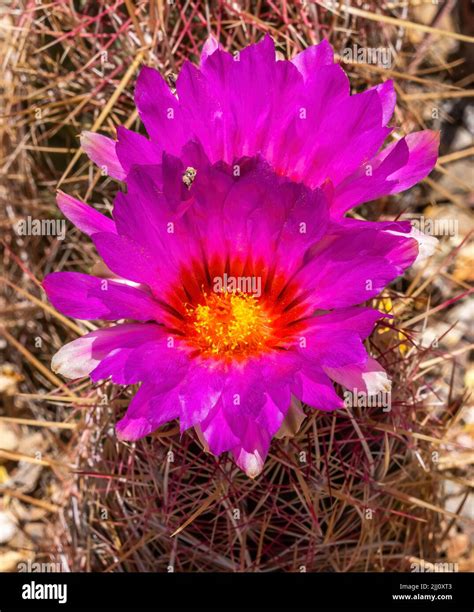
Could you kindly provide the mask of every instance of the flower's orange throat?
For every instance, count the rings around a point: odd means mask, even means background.
[[[204,294],[204,301],[193,308],[188,306],[190,338],[192,344],[206,357],[215,357],[225,360],[243,359],[260,354],[268,349],[273,334],[272,325],[272,320],[261,301],[253,295],[241,292],[225,292]]]
[[[172,335],[180,340],[182,348],[191,352],[193,356],[216,360],[226,364],[245,361],[276,350],[286,350],[300,340],[306,329],[311,310],[305,302],[298,285],[289,281],[285,276],[267,267],[261,262],[233,260],[223,261],[217,259],[210,262],[193,261],[181,270],[176,283],[163,301],[167,314],[161,321]],[[228,279],[260,279],[259,284],[247,283],[246,290],[241,287],[233,290],[225,282],[218,289],[215,282],[217,278]]]

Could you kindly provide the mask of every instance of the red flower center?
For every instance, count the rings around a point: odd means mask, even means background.
[[[195,261],[195,265],[181,272],[179,282],[167,300],[170,316],[165,323],[169,330],[184,340],[187,346],[198,355],[228,362],[245,360],[273,350],[283,350],[299,341],[307,325],[308,309],[303,299],[298,297],[298,287],[273,271],[269,273],[266,267],[250,264],[243,265],[236,262],[212,266],[212,273],[208,267]]]

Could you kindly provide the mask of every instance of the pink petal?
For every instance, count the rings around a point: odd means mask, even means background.
[[[376,86],[368,90],[369,91],[375,90],[378,94],[381,102],[383,111],[382,120],[382,125],[386,126],[390,120],[393,114],[396,104],[396,94],[392,80],[388,80],[383,83]]]
[[[114,221],[86,204],[60,191],[59,191],[56,199],[58,206],[63,214],[80,230],[90,236],[98,232],[105,232],[116,233],[116,229]]]
[[[137,440],[151,433],[163,424],[179,416],[179,405],[176,391],[172,390],[166,393],[158,393],[155,387],[151,384],[147,383],[143,383],[138,391],[131,401],[124,417],[117,423],[116,428],[117,435],[119,439],[132,441]]]
[[[311,76],[315,69],[328,65],[332,65],[334,62],[334,53],[332,48],[328,41],[324,39],[319,44],[311,46],[296,55],[291,61],[298,69],[305,81]]]
[[[369,395],[374,395],[380,392],[389,392],[391,385],[386,372],[376,360],[369,356],[365,364],[355,364],[351,366],[345,366],[344,368],[326,367],[324,369],[328,376],[340,384],[353,393],[360,392],[365,392]]]
[[[80,319],[91,320],[101,318],[105,320],[131,319],[143,321],[156,320],[162,311],[147,291],[112,280],[100,278],[76,272],[56,272],[46,276],[43,282],[43,286],[50,300],[55,307],[68,316]]]
[[[80,138],[81,146],[91,160],[104,171],[104,173],[118,180],[124,180],[126,175],[125,171],[120,163],[115,150],[116,141],[100,134],[87,131],[83,131]]]
[[[187,140],[191,139],[192,135],[187,132],[186,136],[183,131],[185,127],[182,120],[181,111],[177,98],[173,94],[160,73],[154,69],[145,66],[141,70],[137,80],[135,92],[135,101],[140,116],[150,137],[161,149],[165,149],[170,153],[178,153]]]
[[[440,132],[428,130],[408,134],[404,139],[408,147],[409,155],[408,163],[406,165],[390,175],[389,179],[396,182],[396,184],[389,193],[396,193],[406,190],[427,176],[435,166],[438,155]],[[381,155],[384,159],[397,144],[386,147]]]
[[[213,35],[209,35],[204,44],[202,48],[200,61],[201,65],[206,61],[209,56],[210,56],[217,50],[222,47],[221,46]]]
[[[120,324],[112,327],[91,332],[63,346],[54,356],[52,362],[52,370],[68,378],[78,378],[91,374],[107,358],[113,358],[109,363],[109,371],[106,376],[112,376],[113,381],[121,384],[124,364],[123,355],[127,356],[132,349],[139,345],[156,337],[162,337],[162,332],[159,326],[155,324],[134,323],[136,324]]]

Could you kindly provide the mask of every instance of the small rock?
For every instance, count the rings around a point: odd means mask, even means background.
[[[41,432],[37,432],[32,434],[24,436],[20,441],[18,447],[18,452],[30,456],[34,456],[45,451],[47,447],[47,443]]]
[[[17,435],[14,429],[10,424],[0,420],[0,449],[8,451],[14,451],[18,448],[19,440]],[[0,463],[4,460],[0,457]]]
[[[27,557],[23,554],[19,552],[13,551],[8,551],[4,553],[0,553],[0,572],[17,572],[19,563],[23,562]]]
[[[18,528],[15,520],[10,513],[4,511],[0,511],[0,544],[4,544],[10,541],[16,533]]]
[[[17,373],[12,365],[5,363],[0,368],[0,393],[9,396],[13,396],[17,392],[17,388],[18,382],[22,381],[23,377]]]

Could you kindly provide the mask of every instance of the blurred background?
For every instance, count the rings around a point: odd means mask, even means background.
[[[473,506],[474,414],[470,398],[474,383],[471,286],[474,279],[473,257],[474,5],[470,0],[330,1],[112,1],[2,1],[0,20],[1,96],[1,153],[0,170],[2,277],[0,344],[0,571],[46,569],[94,571],[383,571],[473,570]],[[217,459],[205,453],[193,431],[180,437],[176,422],[134,444],[118,442],[113,426],[125,409],[134,390],[105,383],[60,380],[50,369],[51,358],[61,345],[97,327],[92,323],[67,319],[52,308],[40,287],[43,276],[54,270],[97,271],[97,257],[92,243],[62,218],[54,199],[58,187],[108,213],[119,185],[94,168],[80,149],[78,135],[85,129],[114,136],[117,124],[142,131],[133,102],[134,83],[141,63],[156,67],[172,82],[185,59],[198,63],[200,48],[210,32],[231,52],[271,34],[283,59],[327,37],[349,75],[354,93],[393,78],[398,96],[394,137],[425,128],[441,130],[440,158],[432,175],[409,191],[364,205],[351,214],[372,220],[411,219],[424,231],[440,238],[435,254],[385,291],[375,305],[395,315],[392,327],[379,327],[368,342],[371,353],[380,360],[393,379],[391,411],[364,406],[328,414],[304,409],[309,417],[273,444],[263,474],[252,482],[225,455]]]

